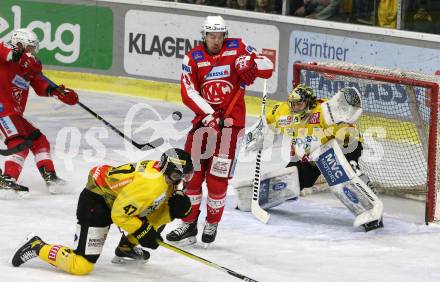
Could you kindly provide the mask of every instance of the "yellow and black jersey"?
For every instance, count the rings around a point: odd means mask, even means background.
[[[357,142],[361,140],[359,131],[355,125],[349,124],[327,125],[321,112],[321,105],[327,99],[320,99],[316,101],[315,107],[310,110],[309,114],[303,117],[299,114],[292,114],[288,102],[282,102],[275,104],[271,110],[267,111],[266,116],[267,123],[271,129],[277,132],[287,134],[291,139],[291,157],[296,156],[301,160],[307,161],[310,153],[333,138],[335,138],[343,142],[344,146],[348,146],[352,142]]]
[[[90,171],[86,188],[91,191],[102,196],[111,210],[111,216],[114,224],[115,224],[131,234],[141,227],[142,223],[139,217],[146,217],[149,223],[157,229],[161,226],[168,223],[172,220],[169,211],[168,200],[176,187],[167,183],[164,176],[160,171],[157,161],[142,161],[137,163],[131,163],[116,167],[105,165],[95,167]]]

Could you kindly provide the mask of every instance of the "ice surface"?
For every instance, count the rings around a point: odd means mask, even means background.
[[[235,197],[231,188],[228,194],[227,204],[216,242],[207,251],[199,246],[185,247],[187,251],[260,281],[440,281],[440,225],[423,225],[423,203],[385,197],[385,228],[368,233],[352,228],[353,216],[330,194],[318,194],[285,203],[271,210],[271,219],[267,225],[260,223],[249,213],[241,212],[235,209]],[[78,106],[72,107],[63,106],[56,100],[37,97],[30,97],[26,117],[46,134],[52,145],[54,158],[59,175],[70,182],[71,195],[50,195],[36,169],[30,154],[19,182],[31,188],[31,199],[0,201],[1,226],[0,231],[0,281],[235,281],[239,279],[163,248],[154,251],[148,264],[123,266],[111,264],[114,249],[119,240],[118,228],[112,227],[102,254],[93,271],[88,277],[76,277],[65,273],[37,259],[32,260],[18,268],[14,268],[8,264],[8,260],[17,244],[31,231],[40,236],[47,242],[71,246],[75,229],[75,213],[78,195],[84,186],[89,169],[98,163],[119,164],[144,158],[157,158],[166,147],[146,152],[139,152]],[[138,98],[80,92],[80,100],[117,127],[123,129],[127,113],[134,105],[145,104],[144,110],[135,115],[134,124],[130,129],[135,133],[133,138],[139,143],[162,136],[173,146],[182,146],[192,116],[186,107]],[[242,154],[237,166],[236,179],[251,178],[253,174],[255,156]],[[282,168],[287,160],[282,160],[284,145],[274,149],[271,156],[266,153],[263,171]],[[175,122],[170,115],[176,110],[183,112],[183,120]],[[165,229],[165,234],[179,223],[174,222]],[[201,213],[199,225],[201,230],[205,214]],[[256,119],[249,118],[249,124]]]

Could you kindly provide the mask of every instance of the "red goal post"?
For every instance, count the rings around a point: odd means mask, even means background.
[[[343,87],[353,86],[359,89],[362,95],[363,114],[358,123],[359,128],[364,137],[364,152],[361,158],[360,163],[362,170],[369,175],[375,185],[382,192],[393,194],[418,197],[422,196],[426,202],[425,223],[440,220],[439,187],[440,182],[438,169],[440,164],[439,121],[439,89],[440,77],[395,69],[382,68],[343,62],[324,62],[304,63],[296,62],[293,67],[293,85],[303,83],[312,87],[319,98],[329,98]]]

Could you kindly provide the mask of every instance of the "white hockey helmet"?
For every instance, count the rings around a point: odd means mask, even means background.
[[[207,33],[210,32],[223,32],[225,35],[226,39],[228,35],[228,31],[226,23],[222,17],[220,16],[207,16],[203,24],[202,29],[202,38],[205,39]]]
[[[21,43],[25,49],[28,47],[33,47],[32,50],[33,48],[32,52],[35,54],[38,53],[39,47],[39,41],[37,36],[33,31],[26,29],[17,29],[13,31],[11,37],[10,42],[15,48],[17,45],[17,43]]]

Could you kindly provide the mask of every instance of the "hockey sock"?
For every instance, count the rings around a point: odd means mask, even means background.
[[[55,171],[54,165],[52,160],[51,158],[50,149],[50,145],[45,136],[46,135],[41,135],[38,139],[34,141],[32,146],[31,149],[35,157],[35,161],[37,166],[39,169],[43,167],[45,167],[46,171],[51,171],[51,172]]]
[[[73,250],[69,248],[59,245],[49,245],[49,244],[42,247],[38,255],[40,259],[50,264],[71,274],[78,275],[84,275],[89,273],[94,269],[94,264],[88,261],[87,259],[80,255],[75,254]]]
[[[220,222],[224,209],[226,197],[226,194],[220,195],[218,195],[208,194],[207,203],[207,216],[206,218],[208,223],[216,223]]]
[[[16,154],[10,156],[5,162],[5,167],[4,174],[9,176],[17,180],[20,175],[26,158],[29,152],[29,148],[24,150]],[[23,142],[23,138],[17,138],[10,140],[7,144],[8,148],[11,148]]]

